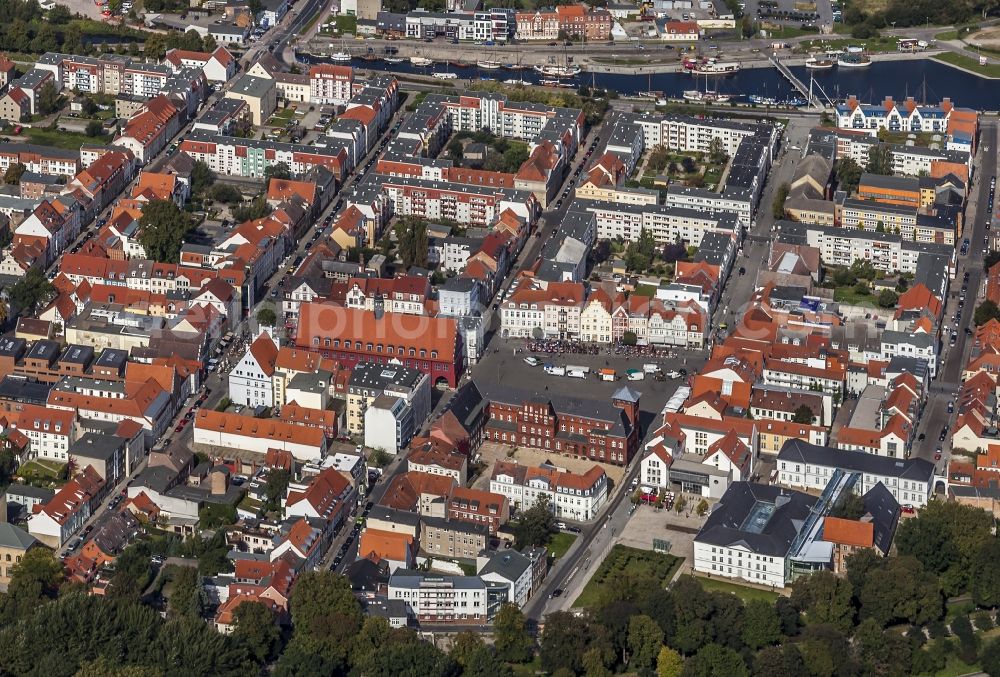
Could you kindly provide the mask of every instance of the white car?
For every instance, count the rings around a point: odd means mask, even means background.
[[[527,364],[533,367],[540,365],[540,360],[533,356],[529,356],[525,357],[523,361]]]
[[[677,371],[675,370],[671,370],[667,372],[666,371],[666,376],[669,378],[673,379],[680,378],[681,374]]]

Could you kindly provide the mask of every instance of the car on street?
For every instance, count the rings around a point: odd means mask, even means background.
[[[940,460],[942,456],[942,452],[940,447],[938,447],[938,448],[934,455],[934,461],[938,461]]]
[[[562,588],[557,588],[551,593],[550,594],[550,599],[552,598],[556,598],[561,597],[564,591]]]

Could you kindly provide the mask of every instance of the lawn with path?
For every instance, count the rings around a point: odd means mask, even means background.
[[[596,606],[611,593],[612,589],[619,586],[624,579],[640,580],[645,579],[652,585],[666,586],[683,561],[683,558],[630,547],[619,544],[613,547],[608,555],[588,582],[573,604],[574,607],[591,607]]]

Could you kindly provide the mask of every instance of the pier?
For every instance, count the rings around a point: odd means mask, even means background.
[[[807,100],[810,107],[821,111],[824,107],[818,95],[816,94],[792,73],[789,68],[782,63],[773,53],[768,58],[782,76],[791,83],[794,88]]]

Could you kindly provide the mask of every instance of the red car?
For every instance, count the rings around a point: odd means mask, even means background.
[[[182,431],[184,426],[182,422],[181,424],[176,427],[175,428],[175,432],[178,433]]]
[[[940,452],[936,452],[938,453],[935,453],[934,458],[935,461],[939,461],[941,459],[942,455]]]

